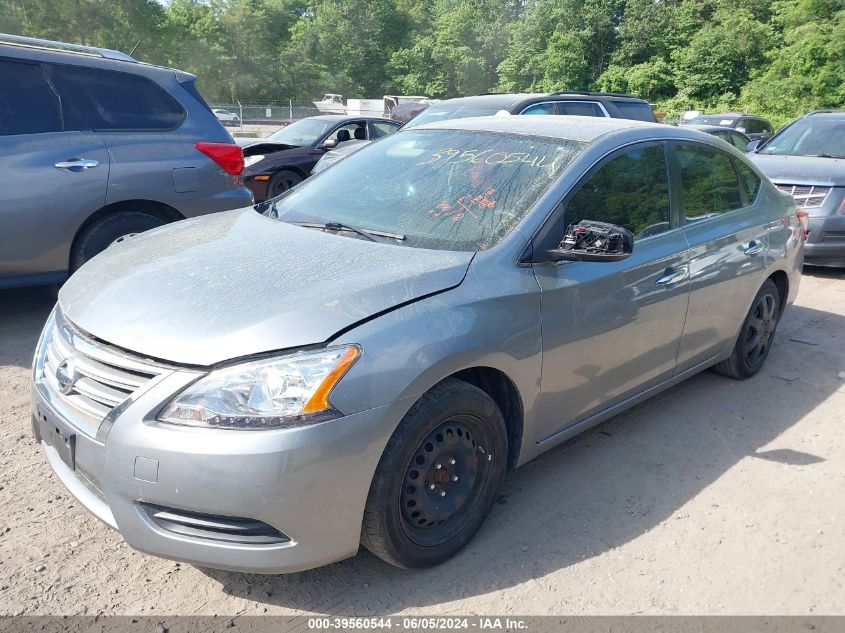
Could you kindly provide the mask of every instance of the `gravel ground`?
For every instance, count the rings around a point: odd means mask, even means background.
[[[845,273],[806,270],[797,304],[785,316],[766,367],[755,379],[739,383],[705,372],[543,456],[508,477],[503,498],[476,539],[455,559],[433,570],[414,572],[395,570],[363,551],[355,558],[317,570],[286,576],[261,576],[205,570],[135,552],[76,503],[51,472],[30,435],[28,374],[32,351],[52,301],[37,290],[0,291],[0,614],[380,614],[395,613],[440,614],[845,614],[845,381],[838,375],[845,370]]]

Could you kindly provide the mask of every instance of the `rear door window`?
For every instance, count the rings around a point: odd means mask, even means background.
[[[554,103],[538,103],[528,107],[521,112],[522,115],[553,115],[557,113]]]
[[[380,138],[394,132],[398,129],[398,125],[384,122],[373,122],[371,125],[371,138],[374,139]]]
[[[655,117],[650,105],[646,103],[627,101],[617,101],[615,100],[611,102],[623,116],[623,118],[649,122],[655,122]]]
[[[677,145],[675,151],[680,171],[681,187],[687,223],[699,221],[744,207],[738,179],[731,157],[717,150],[699,146]]]
[[[755,201],[761,185],[761,179],[753,170],[744,163],[739,160],[735,160],[736,168],[739,175],[740,184],[744,193],[746,204],[751,204]]]
[[[604,111],[598,103],[585,101],[562,101],[557,103],[558,114],[567,115],[601,117],[606,117]]]
[[[663,146],[648,146],[630,150],[608,161],[587,179],[565,205],[565,222],[567,226],[585,219],[615,224],[630,230],[639,240],[671,230],[669,186]]]
[[[169,93],[152,81],[142,76],[114,71],[73,66],[54,66],[54,77],[69,88],[79,106],[95,131],[142,131],[169,130],[178,127],[185,118],[185,110]]]
[[[63,130],[61,101],[58,95],[50,85],[43,73],[41,65],[0,60],[0,135],[5,136],[58,132]]]

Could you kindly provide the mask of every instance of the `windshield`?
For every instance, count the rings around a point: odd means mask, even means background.
[[[419,130],[396,133],[368,146],[290,191],[274,203],[267,213],[270,217],[292,222],[344,223],[361,229],[405,235],[404,245],[446,250],[473,251],[490,248],[514,228],[560,172],[585,145],[576,141],[473,131],[437,130]]]
[[[266,140],[297,146],[311,145],[314,144],[334,125],[335,121],[312,118],[306,118],[295,122],[271,134]]]
[[[758,153],[764,154],[808,156],[827,156],[837,158],[845,158],[845,120],[827,119],[810,117],[796,122],[771,139]]]
[[[427,123],[445,120],[485,116],[492,116],[504,108],[502,106],[482,105],[464,105],[466,106],[444,105],[438,106],[430,106],[405,124],[403,128],[408,128]]]

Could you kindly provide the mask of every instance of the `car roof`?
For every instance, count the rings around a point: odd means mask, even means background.
[[[346,120],[355,121],[359,120],[376,121],[382,121],[394,123],[399,125],[399,123],[391,119],[384,117],[362,115],[364,116],[357,116],[345,114],[324,114],[322,115],[316,115],[304,118],[306,119],[314,119],[332,122],[338,122]]]
[[[454,98],[445,100],[433,104],[428,108],[435,109],[441,106],[455,106],[472,105],[498,107],[505,109],[527,99],[548,96],[548,93],[512,93],[510,94],[489,94]]]
[[[713,118],[711,119],[730,119],[749,118],[765,120],[762,116],[743,113],[727,112],[725,113],[704,114],[700,115],[695,119]]]
[[[637,128],[652,128],[657,130],[678,129],[660,124],[633,120],[595,117],[548,115],[525,116],[513,115],[478,117],[445,120],[423,124],[409,130],[461,130],[530,135],[572,140],[589,143],[599,137],[612,132]]]
[[[825,111],[817,111],[809,113],[804,117],[822,118],[830,120],[840,120],[845,119],[845,111],[823,110]]]
[[[727,126],[712,125],[700,124],[689,124],[682,127],[709,133],[719,131],[727,131],[731,132],[735,134],[742,134],[734,129]]]

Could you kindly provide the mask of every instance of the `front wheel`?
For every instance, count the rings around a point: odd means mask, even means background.
[[[303,178],[298,173],[288,170],[281,170],[273,176],[269,183],[267,198],[273,198],[292,188],[302,182]]]
[[[770,351],[779,319],[780,298],[778,289],[772,280],[768,279],[759,290],[745,319],[734,349],[730,357],[714,366],[716,372],[735,379],[747,379],[756,374],[762,367]]]
[[[363,520],[361,542],[372,553],[395,566],[407,568],[429,567],[447,560],[467,544],[484,522],[495,500],[505,471],[508,449],[505,421],[497,405],[485,392],[463,381],[451,378],[441,382],[424,395],[405,416],[389,441],[378,466],[370,489]]]

